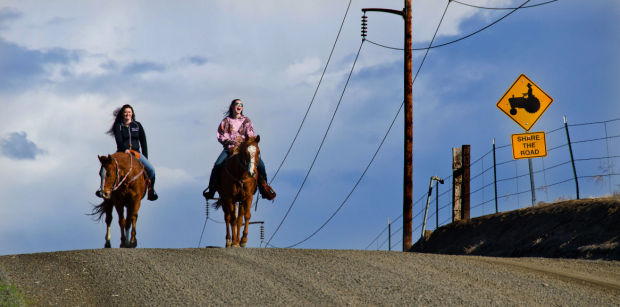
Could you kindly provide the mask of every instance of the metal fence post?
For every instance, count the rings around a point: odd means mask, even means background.
[[[438,184],[436,184],[435,195],[436,193],[436,214],[435,212],[436,218],[436,229],[439,228],[438,217],[438,209],[439,211],[438,202]]]
[[[388,218],[388,250],[391,251],[391,220],[392,219]]]
[[[493,162],[494,182],[494,190],[495,208],[497,214],[498,212],[498,208],[497,189],[497,185],[496,159],[496,151],[495,138],[493,138],[493,143],[492,147],[493,151]]]
[[[578,178],[576,172],[571,142],[567,123],[566,116],[563,117],[564,121],[564,125],[567,139],[568,143],[568,147],[569,149],[572,167],[574,178],[576,189],[576,199],[580,199],[579,193],[579,189]]]

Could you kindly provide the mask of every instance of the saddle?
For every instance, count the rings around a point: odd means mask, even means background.
[[[133,150],[130,149],[131,154],[132,154],[139,160],[140,160],[140,156],[141,156],[140,152]]]

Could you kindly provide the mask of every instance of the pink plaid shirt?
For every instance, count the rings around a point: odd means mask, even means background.
[[[239,118],[235,118],[225,117],[220,124],[218,128],[217,134],[217,138],[220,143],[226,148],[230,148],[234,147],[238,145],[244,141],[246,137],[254,137],[255,135],[253,125],[251,121],[248,117],[242,116]]]

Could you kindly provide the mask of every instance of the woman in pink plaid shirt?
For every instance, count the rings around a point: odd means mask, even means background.
[[[206,199],[213,199],[217,186],[217,179],[219,170],[222,164],[229,156],[234,148],[243,142],[246,138],[255,136],[253,124],[249,118],[243,115],[243,102],[239,99],[234,99],[231,103],[225,117],[220,124],[218,128],[217,135],[218,140],[224,147],[221,153],[214,164],[211,174],[208,188],[202,193]],[[258,183],[258,187],[262,197],[266,199],[271,200],[275,198],[275,192],[268,184],[265,166],[261,158],[259,157],[258,169],[259,173]]]

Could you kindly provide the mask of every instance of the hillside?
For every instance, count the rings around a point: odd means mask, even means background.
[[[207,306],[220,305],[297,306],[350,305],[357,306],[412,305],[435,306],[489,305],[556,306],[620,306],[620,262],[565,259],[527,258],[514,259],[377,251],[215,248],[187,249],[124,249],[112,248],[0,256],[0,305],[65,306]],[[14,290],[4,293],[3,284],[10,284]]]
[[[562,201],[551,204],[542,204],[532,207],[474,218],[470,220],[455,222],[439,228],[430,234],[425,242],[417,242],[411,250],[432,253],[463,255],[478,255],[508,257],[542,257],[620,260],[620,197]]]

